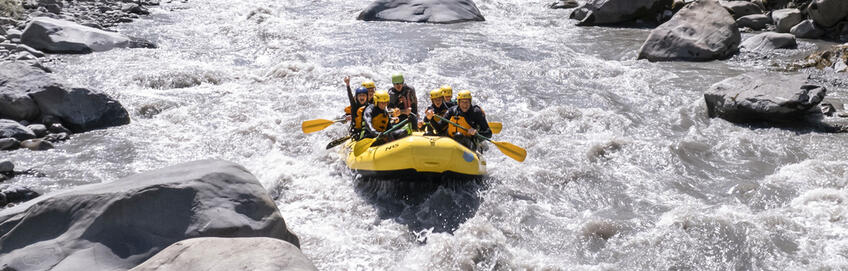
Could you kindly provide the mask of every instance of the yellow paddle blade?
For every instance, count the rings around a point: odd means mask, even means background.
[[[490,140],[500,151],[509,157],[515,159],[516,161],[523,162],[526,157],[526,150],[522,148],[512,144],[508,142],[502,142],[494,141]]]
[[[371,147],[375,140],[376,139],[370,138],[366,138],[359,140],[354,146],[354,156],[358,156],[363,153],[369,148]]]
[[[331,125],[335,122],[334,121],[323,119],[317,119],[313,120],[310,120],[302,122],[302,131],[305,133],[309,133],[316,132],[322,130]]]
[[[493,134],[499,134],[503,127],[503,124],[500,122],[489,122],[488,124]]]

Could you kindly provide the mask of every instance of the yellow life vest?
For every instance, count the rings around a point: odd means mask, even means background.
[[[466,120],[463,116],[452,116],[450,120],[453,122],[458,124],[463,127],[467,129],[471,129],[471,126]],[[449,125],[448,127],[448,131],[449,135],[452,135],[458,132],[465,136],[469,136],[467,130],[460,129],[453,125]]]

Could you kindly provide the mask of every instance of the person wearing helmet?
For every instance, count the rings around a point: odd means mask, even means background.
[[[426,126],[426,131],[425,135],[442,136],[446,136],[447,134],[448,123],[440,121],[440,119],[435,118],[434,115],[437,114],[444,117],[449,108],[444,101],[443,89],[435,89],[430,92],[430,98],[432,103],[425,111],[425,120],[419,123],[419,126]]]
[[[396,108],[400,110],[399,120],[402,121],[407,118],[415,118],[410,121],[413,123],[417,123],[418,105],[417,97],[415,91],[415,89],[405,84],[403,74],[397,73],[392,75],[392,81],[393,87],[389,89],[390,100],[389,105],[390,108]],[[418,126],[413,125],[414,129]]]
[[[362,126],[362,115],[366,105],[368,105],[367,98],[367,89],[363,87],[359,87],[356,89],[355,96],[351,93],[350,82],[350,78],[345,76],[344,81],[346,85],[347,94],[349,99],[350,105],[345,108],[345,119],[351,121],[351,134],[358,134]]]
[[[360,138],[366,137],[371,138],[377,137],[381,133],[389,129],[393,121],[388,112],[388,106],[390,99],[388,92],[384,91],[376,91],[374,95],[374,104],[369,104],[364,111],[363,114],[362,136]],[[387,135],[382,136],[379,141],[375,142],[374,145],[379,145],[407,135],[407,131],[403,129],[398,129],[398,130]]]
[[[373,96],[375,92],[376,88],[375,82],[371,81],[366,81],[361,83],[361,86],[367,89],[367,99],[368,103],[373,103]]]
[[[470,91],[466,90],[462,90],[457,95],[457,105],[449,109],[446,115],[447,119],[465,128],[461,129],[451,124],[448,124],[448,134],[458,142],[473,150],[479,150],[480,144],[478,138],[474,135],[478,134],[487,138],[492,136],[492,132],[488,125],[484,111],[478,106],[472,104],[472,96]]]
[[[451,86],[446,84],[447,85],[442,85],[440,89],[443,91],[444,98],[444,102],[448,108],[452,107],[456,105],[456,100],[452,100],[452,88]]]

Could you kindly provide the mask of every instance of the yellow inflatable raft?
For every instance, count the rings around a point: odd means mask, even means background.
[[[367,176],[402,176],[406,174],[423,173],[440,174],[465,176],[469,177],[482,176],[486,174],[486,162],[480,154],[467,148],[449,137],[425,136],[419,131],[409,136],[378,146],[373,146],[358,156],[354,156],[353,149],[356,141],[348,141],[341,150],[346,160],[347,166],[358,173]]]

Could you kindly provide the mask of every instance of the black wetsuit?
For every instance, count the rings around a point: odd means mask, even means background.
[[[447,130],[449,123],[441,121],[435,116],[428,120],[427,120],[425,116],[426,135],[430,135],[447,136]],[[449,108],[444,102],[439,107],[435,107],[432,103],[426,110],[433,110],[434,113],[444,118]]]
[[[411,108],[411,113],[415,115],[410,122],[417,123],[418,108],[418,103],[416,94],[415,89],[411,87],[404,84],[401,90],[399,92],[393,87],[388,90],[389,96],[390,94],[389,108],[398,108],[402,110],[407,108]],[[402,121],[407,118],[407,115],[401,115],[398,120]],[[400,97],[406,97],[407,104],[402,103]],[[417,126],[417,124],[412,126],[414,130]]]
[[[467,112],[462,112],[458,105],[450,108],[446,114],[446,118],[460,124],[468,124],[470,127],[475,129],[479,135],[489,138],[492,136],[492,132],[488,124],[484,111],[477,105],[472,105]],[[449,125],[448,130],[450,136],[470,149],[479,150],[478,148],[480,139],[475,136],[470,136],[465,134],[462,129],[457,128],[443,120],[445,124]]]

